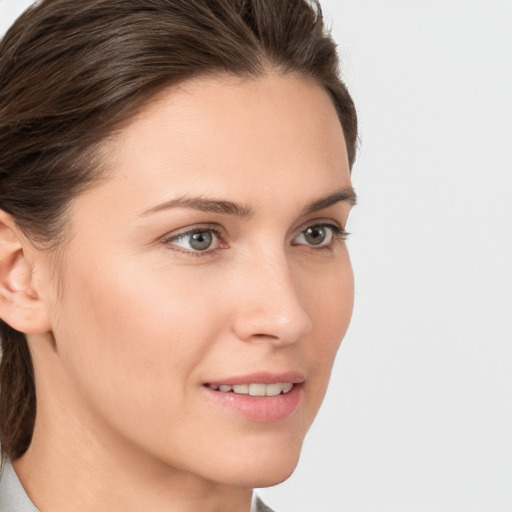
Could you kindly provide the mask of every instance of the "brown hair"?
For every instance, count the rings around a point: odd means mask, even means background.
[[[30,239],[49,250],[61,244],[66,210],[72,198],[102,177],[96,157],[98,145],[128,120],[162,89],[192,77],[221,72],[242,76],[259,76],[274,70],[284,73],[294,73],[314,80],[325,88],[331,96],[344,131],[350,166],[355,162],[357,123],[354,105],[340,77],[335,44],[325,29],[318,1],[291,0],[43,0],[24,12],[0,43],[0,208],[11,215],[17,224]],[[0,320],[2,355],[0,366],[0,440],[2,455],[14,459],[20,457],[30,444],[36,413],[35,386],[31,358],[25,336]]]

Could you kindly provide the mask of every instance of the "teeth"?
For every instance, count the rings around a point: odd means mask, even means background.
[[[293,384],[291,383],[286,383],[284,384],[283,385],[283,393],[287,393],[293,388]]]
[[[258,384],[254,383],[256,384],[250,384],[249,387],[249,395],[254,396],[265,396],[266,389],[266,385],[264,384]]]
[[[285,386],[285,384],[277,383],[275,384],[271,384],[266,386],[266,390],[265,391],[267,396],[276,396],[280,394],[283,390],[283,386]]]
[[[288,393],[293,387],[293,383],[278,383],[270,384],[252,383],[250,384],[244,384],[229,386],[230,385],[208,386],[212,389],[226,393],[231,391],[237,394],[243,394],[253,396],[276,396]]]
[[[245,384],[241,384],[243,385],[235,385],[233,386],[233,390],[235,393],[242,394],[248,394],[249,392],[249,385]]]

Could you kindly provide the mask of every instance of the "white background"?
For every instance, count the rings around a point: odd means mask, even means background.
[[[350,245],[356,276],[356,306],[352,325],[341,348],[327,399],[306,442],[300,466],[289,482],[261,492],[267,501],[282,512],[327,512],[512,511],[512,205],[512,4],[511,0],[323,0],[323,6],[340,46],[344,75],[358,107],[361,129],[361,150],[352,176],[361,201],[350,221]],[[30,1],[0,0],[0,33]]]

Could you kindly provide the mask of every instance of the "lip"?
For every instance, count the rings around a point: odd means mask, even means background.
[[[213,381],[208,381],[206,384],[214,386],[227,385],[247,384],[256,383],[264,384],[287,383],[300,384],[304,383],[305,379],[304,375],[299,372],[293,371],[279,373],[261,372],[240,376],[235,376]]]
[[[302,401],[304,391],[303,386],[305,379],[301,373],[295,372],[286,372],[278,374],[274,374],[267,372],[261,372],[248,375],[227,378],[222,380],[209,382],[202,387],[208,397],[221,407],[247,419],[263,423],[269,423],[281,421],[292,416],[298,409]],[[293,388],[286,394],[274,396],[254,396],[229,392],[220,392],[208,386],[213,386],[258,383],[264,384],[287,383],[294,383]]]

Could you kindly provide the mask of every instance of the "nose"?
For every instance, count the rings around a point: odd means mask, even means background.
[[[285,257],[262,257],[241,271],[236,302],[237,306],[232,328],[238,338],[245,341],[265,341],[277,345],[288,345],[297,341],[312,329],[313,325],[311,318],[300,299],[293,277]]]

